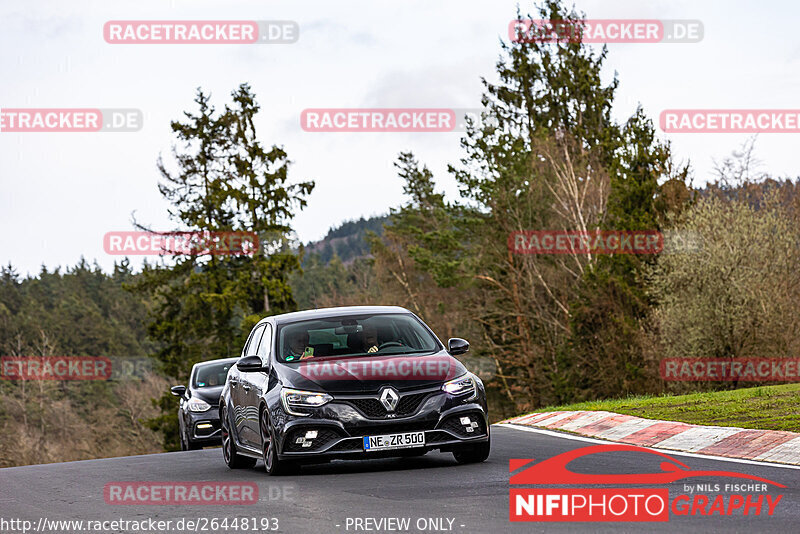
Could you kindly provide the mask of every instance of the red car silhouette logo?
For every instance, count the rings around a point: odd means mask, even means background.
[[[649,449],[630,445],[596,445],[573,450],[539,462],[510,477],[510,484],[582,484],[665,484],[688,478],[703,477],[726,477],[739,478],[768,483],[781,488],[786,488],[782,484],[757,476],[727,471],[692,470],[685,464],[663,453]],[[665,459],[660,465],[661,472],[637,474],[586,474],[571,472],[566,465],[578,458],[604,452],[640,452],[659,456]],[[508,470],[513,471],[534,461],[533,459],[511,459]]]

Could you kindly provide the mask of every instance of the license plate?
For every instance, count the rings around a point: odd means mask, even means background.
[[[424,432],[410,432],[406,433],[372,436],[365,436],[363,439],[364,450],[369,451],[393,449],[425,446],[425,437]]]

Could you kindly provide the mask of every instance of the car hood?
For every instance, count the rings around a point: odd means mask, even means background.
[[[445,351],[439,353],[424,355],[413,355],[395,354],[382,356],[372,355],[338,358],[329,357],[288,364],[277,363],[274,368],[284,386],[298,389],[331,393],[351,393],[378,392],[382,386],[390,385],[400,391],[436,385],[468,372],[464,365]]]
[[[212,386],[194,389],[191,390],[191,397],[201,399],[213,406],[218,405],[223,386]]]

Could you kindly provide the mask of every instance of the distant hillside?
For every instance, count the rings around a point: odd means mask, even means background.
[[[311,242],[306,245],[306,259],[312,254],[318,254],[320,263],[327,264],[335,253],[344,263],[348,263],[356,258],[369,255],[369,247],[365,239],[365,234],[370,231],[382,236],[384,223],[388,222],[388,215],[382,215],[366,219],[362,217],[357,220],[346,221],[339,226],[331,228],[323,239],[315,242]]]

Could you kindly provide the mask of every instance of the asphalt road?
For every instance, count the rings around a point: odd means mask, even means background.
[[[224,465],[220,449],[214,449],[0,469],[0,532],[20,532],[19,524],[1,523],[13,519],[26,519],[37,525],[41,517],[50,520],[170,520],[206,518],[277,518],[280,532],[304,534],[402,532],[398,530],[356,528],[356,519],[409,518],[410,528],[404,532],[475,533],[561,531],[648,532],[800,532],[800,470],[693,457],[674,456],[694,470],[723,470],[756,475],[787,485],[786,489],[768,491],[774,496],[783,495],[772,516],[736,515],[727,517],[671,516],[668,523],[510,523],[509,518],[509,458],[531,458],[542,460],[573,449],[592,445],[575,439],[494,426],[492,454],[484,464],[457,466],[450,454],[432,453],[420,458],[371,460],[358,462],[337,462],[304,468],[299,475],[287,477],[267,477],[260,462],[254,469],[230,470]],[[111,481],[223,481],[255,482],[259,488],[259,503],[247,506],[204,505],[186,506],[108,505],[103,498],[103,487]],[[581,473],[626,473],[659,472],[658,461],[643,453],[606,453],[578,459],[570,468]],[[709,478],[667,484],[671,499],[683,492],[683,484],[718,484],[747,481]],[[244,532],[239,530],[217,528],[217,532]],[[131,532],[111,529],[102,532]]]

